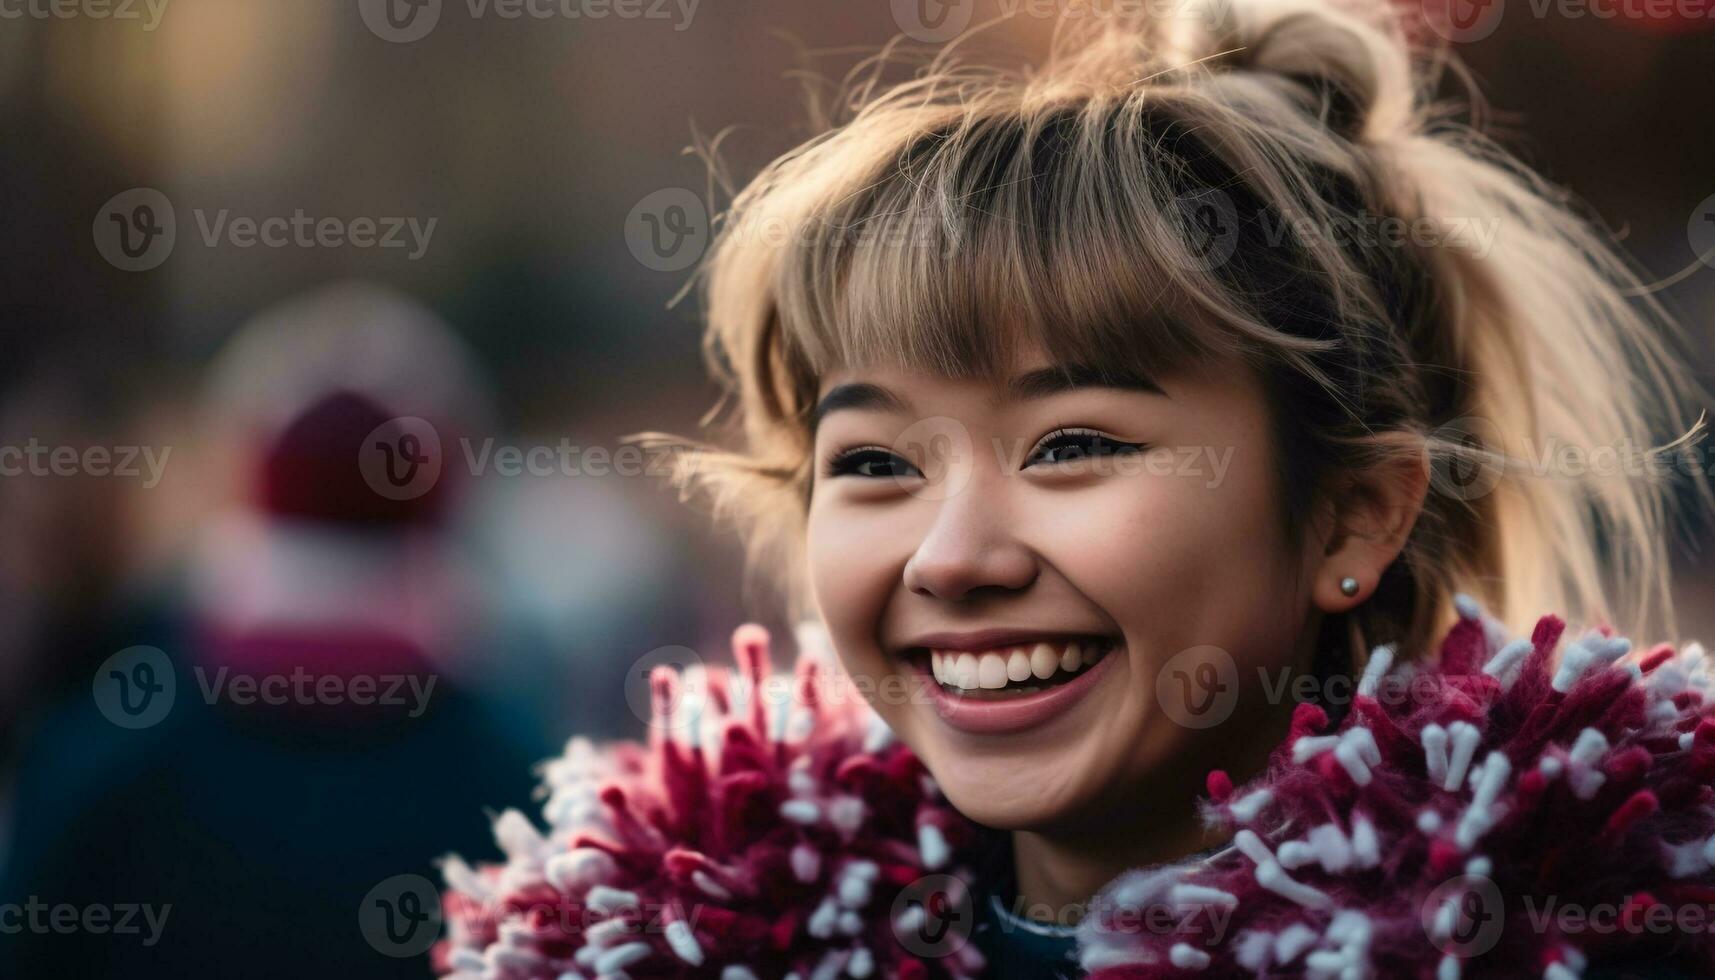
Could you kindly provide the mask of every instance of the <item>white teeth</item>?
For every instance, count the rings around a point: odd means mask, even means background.
[[[978,685],[978,668],[976,655],[968,652],[959,653],[955,661],[952,679],[954,685],[966,689],[976,689]]]
[[[1040,642],[1033,645],[978,653],[968,651],[930,650],[930,671],[936,681],[944,685],[965,690],[1006,688],[1010,684],[1025,684],[1034,680],[1050,680],[1057,672],[1074,673],[1097,662],[1106,650],[1105,644],[1072,641],[1064,644]]]
[[[1029,654],[1026,648],[1018,648],[1011,651],[1007,659],[1007,679],[1014,682],[1019,682],[1032,678],[1032,668]]]
[[[1067,672],[1075,671],[1082,663],[1079,646],[1076,642],[1067,644],[1060,658],[1060,669]]]
[[[1037,643],[1030,653],[1030,667],[1034,676],[1039,679],[1047,679],[1052,676],[1059,664],[1059,656],[1053,647],[1046,643]]]

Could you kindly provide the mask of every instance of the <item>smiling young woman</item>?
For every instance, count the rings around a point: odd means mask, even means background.
[[[1543,897],[1641,911],[1715,896],[1715,720],[1703,720],[1699,650],[1641,655],[1600,629],[1553,653],[1564,621],[1667,632],[1666,481],[1529,471],[1533,446],[1687,445],[1696,390],[1671,350],[1674,328],[1607,244],[1536,177],[1428,102],[1444,53],[1417,50],[1391,4],[1247,0],[1068,19],[1046,64],[1020,72],[971,65],[957,44],[903,83],[861,73],[826,132],[770,164],[733,202],[704,269],[710,361],[730,390],[740,447],[697,446],[681,478],[735,522],[799,615],[819,623],[882,727],[866,741],[842,707],[815,697],[753,717],[721,679],[683,749],[657,736],[649,761],[596,765],[587,748],[567,757],[555,798],[601,799],[605,811],[555,818],[554,847],[507,824],[508,868],[452,875],[461,909],[444,966],[475,971],[503,945],[531,977],[560,968],[675,976],[1180,975],[1201,971],[1342,977],[1524,971],[1558,978],[1667,955],[1715,966],[1715,943],[1636,931],[1619,941],[1524,922]],[[657,939],[622,925],[572,934],[512,929],[470,911],[500,883],[593,905],[643,897],[720,915]],[[944,868],[973,890],[976,951],[913,946],[912,878]],[[761,677],[762,639],[734,639],[744,673]],[[1316,706],[1283,696],[1280,676],[1310,677]],[[656,686],[666,719],[680,683],[663,675]],[[701,810],[750,815],[706,829]],[[1389,700],[1398,676],[1425,683]],[[1488,918],[1511,930],[1483,944]],[[800,666],[806,693],[823,667]],[[808,731],[772,735],[808,715]]]
[[[1329,585],[1348,573],[1372,579],[1395,557],[1425,492],[1427,469],[1406,466],[1387,489],[1389,533],[1308,534],[1295,545],[1285,535],[1268,410],[1260,383],[1239,365],[1178,374],[1146,386],[1077,372],[1051,388],[1016,385],[1049,364],[1041,352],[1024,352],[1018,370],[993,379],[948,379],[901,368],[835,371],[825,379],[806,529],[809,587],[845,669],[876,687],[891,672],[918,679],[930,696],[876,700],[876,711],[921,758],[956,808],[981,824],[1016,831],[1019,888],[1029,901],[1058,907],[1084,901],[1120,869],[1196,851],[1203,834],[1193,803],[1210,768],[1260,769],[1270,748],[1286,731],[1293,705],[1243,697],[1216,737],[1184,726],[1161,709],[1156,687],[1170,657],[1200,647],[1249,667],[1310,669],[1315,617],[1357,605]],[[1230,448],[1231,464],[1221,481],[1152,472],[1142,454],[1182,446]],[[924,458],[939,439],[945,459]],[[857,384],[874,393],[861,399],[847,393]],[[1143,833],[1119,814],[1148,822]]]

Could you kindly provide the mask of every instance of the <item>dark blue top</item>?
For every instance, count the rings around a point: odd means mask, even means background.
[[[1069,980],[1084,976],[1077,963],[1074,927],[1055,923],[1039,922],[1013,912],[997,891],[975,895],[973,940],[988,962],[983,976],[997,980]]]

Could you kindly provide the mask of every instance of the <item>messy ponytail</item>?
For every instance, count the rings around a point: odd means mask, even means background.
[[[890,47],[840,85],[821,134],[776,160],[732,199],[701,275],[710,363],[730,394],[726,403],[742,447],[685,453],[682,486],[708,492],[718,512],[741,523],[759,568],[790,571],[783,583],[802,612],[801,555],[812,456],[809,414],[821,375],[836,367],[900,361],[955,377],[994,374],[1023,339],[1068,363],[1117,363],[1146,377],[1217,356],[1235,356],[1258,371],[1275,411],[1285,526],[1300,534],[1319,498],[1356,470],[1428,450],[1433,486],[1405,548],[1370,600],[1326,629],[1419,651],[1450,619],[1453,592],[1471,592],[1516,629],[1547,610],[1587,624],[1609,619],[1640,635],[1673,629],[1666,547],[1676,456],[1702,434],[1694,385],[1674,351],[1674,326],[1627,265],[1562,196],[1459,118],[1463,107],[1433,101],[1451,63],[1413,41],[1386,0],[1352,3],[1213,0],[1168,16],[1086,12],[1061,23],[1049,61],[1028,72],[976,66],[964,54],[981,30],[939,52],[904,82],[882,83],[902,52]],[[1567,451],[1613,456],[1616,467],[1556,466]],[[1697,469],[1696,499],[1710,500]]]

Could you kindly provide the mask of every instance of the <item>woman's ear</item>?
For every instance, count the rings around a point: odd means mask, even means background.
[[[1399,556],[1421,512],[1428,488],[1430,472],[1428,454],[1420,450],[1395,456],[1349,476],[1324,512],[1331,521],[1311,593],[1314,603],[1325,613],[1346,612],[1372,596],[1385,569]]]

